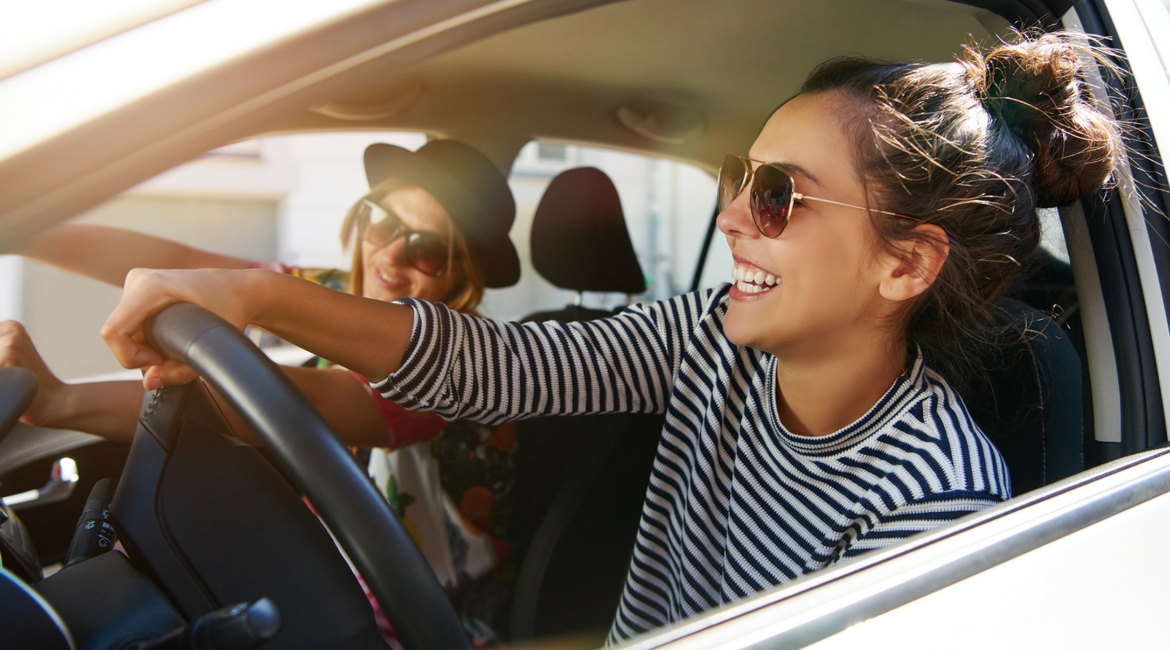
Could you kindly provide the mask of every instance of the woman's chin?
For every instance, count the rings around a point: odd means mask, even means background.
[[[736,304],[736,301],[732,301],[725,317],[723,326],[724,334],[729,341],[737,346],[754,347],[753,343],[758,342],[760,319],[747,312],[746,305]]]

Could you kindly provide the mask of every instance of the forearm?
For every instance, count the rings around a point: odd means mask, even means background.
[[[358,447],[376,447],[389,446],[391,439],[386,426],[375,405],[368,387],[341,368],[327,368],[281,367],[284,371],[331,426],[339,439],[346,445]],[[244,419],[220,393],[212,391],[231,427],[241,439],[250,444],[256,445],[262,443]]]
[[[245,271],[240,274],[245,280],[247,302],[255,307],[247,322],[261,327],[287,341],[367,377],[384,377],[398,369],[409,344],[413,322],[413,311],[408,307],[360,297],[328,289],[314,283],[275,273],[263,271]]]
[[[418,301],[415,305],[417,323],[412,334],[417,340],[410,351],[406,369],[377,383],[375,387],[387,398],[411,408],[433,410],[449,420],[465,418],[491,425],[539,415],[570,415],[621,412],[653,413],[665,410],[670,386],[669,353],[652,318],[643,313],[629,312],[617,317],[582,323],[530,323],[523,325],[480,319],[450,311],[440,304]]]
[[[247,268],[249,260],[198,249],[169,240],[137,232],[101,226],[74,224],[66,224],[52,229],[29,243],[20,251],[21,255],[64,270],[86,276],[116,286],[122,286],[126,274],[133,268],[177,268],[181,269],[210,268],[238,269]]]
[[[86,432],[112,440],[129,442],[133,439],[144,393],[141,382],[129,381],[68,384],[62,386],[50,412],[36,425],[45,427]],[[331,425],[343,443],[353,446],[373,447],[389,445],[390,437],[366,387],[342,369],[286,368],[284,370]],[[242,439],[251,444],[259,443],[243,418],[220,396],[216,394],[230,425]]]
[[[256,324],[292,343],[369,377],[382,377],[398,369],[410,338],[414,315],[410,308],[348,295],[293,277],[264,270],[156,270],[136,269],[128,275],[122,299],[100,332],[118,361],[126,368],[144,368],[144,386],[148,389],[190,381],[196,373],[180,362],[162,359],[157,352],[144,345],[146,322],[150,317],[174,303],[190,303],[204,307],[241,330],[248,324]]]
[[[128,441],[133,439],[144,393],[141,382],[134,380],[128,381],[68,384],[59,389],[61,393],[54,406],[37,425],[46,427],[79,431],[95,434],[111,440]]]

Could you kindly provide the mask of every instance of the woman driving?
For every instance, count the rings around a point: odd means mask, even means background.
[[[617,317],[584,323],[523,325],[482,320],[427,301],[368,302],[264,271],[134,271],[102,334],[124,367],[145,369],[146,388],[191,380],[193,370],[162,358],[142,342],[145,319],[173,302],[196,302],[241,327],[251,322],[371,378],[375,391],[405,406],[492,425],[534,415],[617,412],[667,413],[621,605],[610,638],[617,641],[746,596],[933,528],[1011,497],[1003,458],[971,419],[950,382],[960,380],[966,348],[988,331],[999,295],[1040,241],[1037,207],[1065,205],[1102,187],[1122,156],[1119,125],[1095,107],[1084,74],[1098,52],[1066,34],[1028,36],[947,64],[888,64],[856,59],[833,60],[815,69],[798,94],[775,111],[746,155],[729,155],[720,170],[720,225],[734,258],[733,284],[627,309]]]

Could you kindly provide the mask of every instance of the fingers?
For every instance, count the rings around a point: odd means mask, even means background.
[[[18,321],[5,321],[0,324],[0,366],[22,367],[32,371],[38,376],[38,380],[42,383],[56,380],[40,356],[27,332]]]
[[[145,370],[143,378],[143,387],[149,391],[165,386],[185,384],[197,378],[197,373],[190,367],[180,363],[167,360],[159,364],[151,366]]]
[[[145,326],[147,319],[171,304],[183,301],[183,297],[168,280],[167,272],[134,268],[126,277],[122,298],[103,326],[100,334],[118,362],[124,367],[130,369],[145,369],[144,384],[148,391],[160,386],[189,382],[196,374],[189,368],[176,362],[165,360],[161,355],[146,344]]]
[[[0,366],[22,366],[21,359],[21,339],[28,336],[19,322],[9,320],[0,323]]]
[[[188,382],[197,375],[183,364],[164,360],[161,355],[146,344],[145,325],[147,320],[169,305],[181,302],[198,305],[216,314],[241,329],[249,322],[249,293],[240,288],[245,279],[253,277],[254,271],[205,269],[189,270],[134,269],[126,275],[122,299],[104,324],[101,335],[122,367],[145,370],[144,384],[147,388]]]
[[[35,426],[46,426],[50,424],[49,415],[60,408],[58,400],[64,385],[47,367],[26,331],[21,324],[15,321],[6,321],[0,324],[0,366],[24,368],[34,373],[37,383],[37,390],[33,401],[21,416],[21,422]]]
[[[161,355],[145,346],[145,322],[148,317],[175,300],[160,291],[136,268],[126,276],[125,290],[119,303],[103,325],[100,333],[116,359],[123,367],[132,369],[148,367],[162,362]]]

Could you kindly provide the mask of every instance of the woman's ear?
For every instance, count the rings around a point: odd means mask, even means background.
[[[926,291],[936,279],[949,253],[949,240],[943,228],[933,224],[922,224],[914,228],[913,233],[909,238],[893,243],[893,249],[889,254],[889,262],[879,288],[881,295],[888,300],[899,302],[914,298]]]

